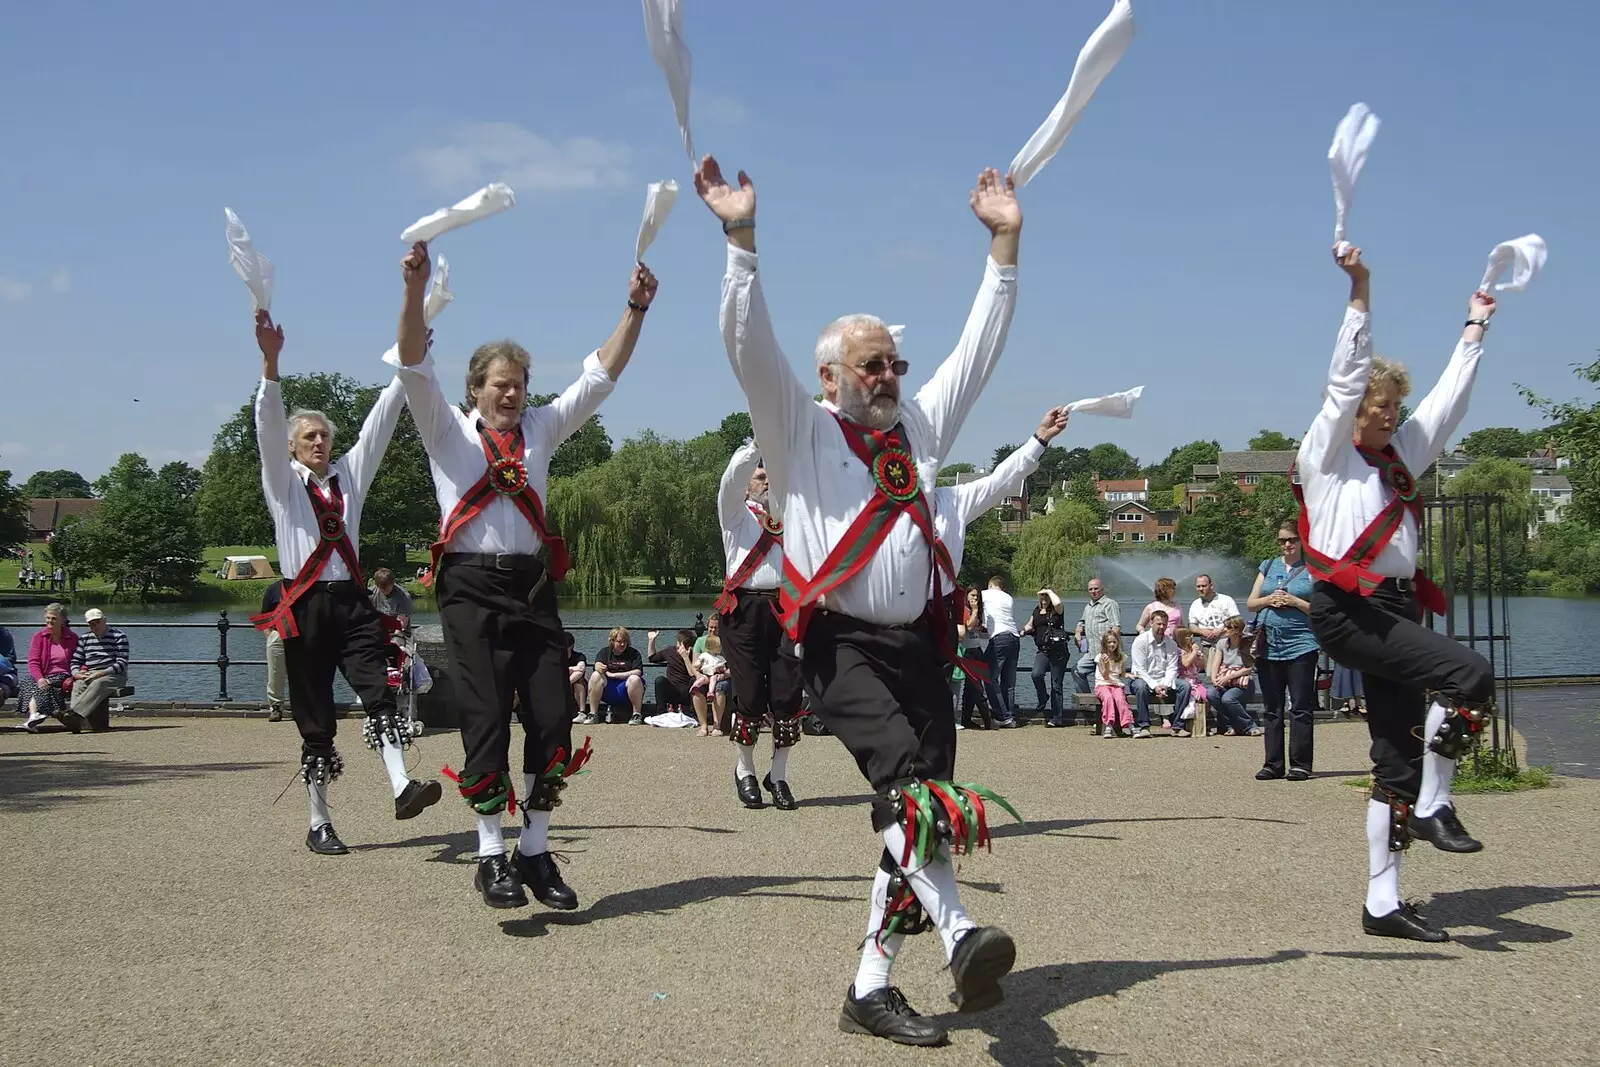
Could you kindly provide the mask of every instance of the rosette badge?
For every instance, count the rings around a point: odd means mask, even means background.
[[[899,503],[905,503],[915,498],[919,490],[916,468],[912,457],[902,449],[888,448],[875,457],[872,469],[874,480],[886,496]]]
[[[342,517],[338,513],[329,512],[323,514],[319,520],[321,535],[326,541],[337,541],[343,538],[345,529]]]
[[[515,457],[508,457],[498,460],[494,465],[494,486],[497,491],[508,496],[520,495],[527,485],[528,477],[526,468],[520,459]]]

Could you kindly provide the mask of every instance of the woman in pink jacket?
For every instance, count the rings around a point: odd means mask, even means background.
[[[31,732],[36,732],[39,725],[51,717],[57,718],[73,733],[80,733],[85,725],[83,718],[69,709],[69,696],[72,682],[71,660],[79,641],[78,636],[68,628],[66,610],[61,603],[51,603],[44,610],[44,627],[32,636],[28,658],[28,670],[33,686],[25,726]]]

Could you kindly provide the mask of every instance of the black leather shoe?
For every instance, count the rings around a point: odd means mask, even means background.
[[[1384,916],[1375,917],[1363,907],[1362,926],[1364,932],[1369,935],[1415,940],[1430,943],[1442,943],[1450,940],[1448,933],[1428,926],[1412,905],[1402,903],[1401,907]]]
[[[1264,767],[1255,774],[1255,779],[1259,781],[1265,781],[1281,779],[1285,777],[1283,771],[1278,771]]]
[[[512,856],[512,865],[521,882],[531,890],[534,898],[544,905],[557,910],[575,910],[578,906],[578,899],[574,890],[564,882],[554,858],[547,851],[532,856],[516,852]]]
[[[475,889],[481,892],[485,904],[493,908],[502,909],[522,907],[528,905],[528,898],[504,855],[480,856],[473,883]]]
[[[773,797],[773,806],[780,810],[789,811],[796,810],[798,806],[797,802],[786,780],[774,782],[769,774],[764,777],[761,784]]]
[[[65,710],[59,713],[58,719],[66,728],[74,734],[82,733],[87,725],[85,719],[77,713],[70,710]]]
[[[757,780],[754,775],[736,776],[736,790],[739,800],[748,809],[761,809],[765,807]]]
[[[951,958],[950,969],[955,984],[954,1001],[960,1012],[978,1012],[999,1004],[1004,997],[998,980],[1010,971],[1015,962],[1016,948],[1011,936],[997,927],[975,927],[965,933],[957,943]]]
[[[1431,816],[1424,817],[1413,815],[1408,819],[1407,828],[1412,838],[1428,841],[1440,850],[1457,853],[1474,853],[1482,850],[1483,844],[1469,835],[1457,816],[1453,806],[1447,805]]]
[[[320,855],[345,855],[349,851],[347,847],[337,835],[331,823],[320,826],[308,832],[306,839],[306,845],[308,849]]]
[[[417,816],[441,799],[442,791],[438,782],[433,780],[426,781],[412,780],[395,800],[395,819],[400,820],[407,820]]]
[[[853,987],[848,992],[839,1020],[839,1029],[844,1032],[881,1037],[903,1044],[926,1047],[944,1045],[949,1041],[947,1031],[931,1020],[923,1017],[910,1006],[899,989],[892,986],[877,990],[857,999]]]
[[[1286,777],[1288,781],[1295,782],[1301,782],[1309,780],[1311,776],[1311,772],[1303,768],[1291,767],[1288,771]]]

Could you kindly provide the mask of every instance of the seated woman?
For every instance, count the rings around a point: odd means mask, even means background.
[[[1206,736],[1207,731],[1204,708],[1208,700],[1208,692],[1201,679],[1201,672],[1205,665],[1205,653],[1203,648],[1195,642],[1196,631],[1188,628],[1180,628],[1173,634],[1179,653],[1178,678],[1189,682],[1189,702],[1185,708],[1175,710],[1175,736],[1186,737],[1191,735],[1191,730],[1198,730],[1201,736]],[[1184,722],[1193,719],[1192,727],[1183,726]]]
[[[1261,736],[1264,731],[1256,725],[1247,707],[1247,702],[1253,690],[1255,665],[1251,651],[1243,637],[1244,620],[1237,616],[1227,620],[1223,637],[1213,649],[1207,672],[1215,692],[1219,726],[1223,736]]]
[[[61,603],[50,603],[44,610],[44,627],[33,635],[28,656],[28,679],[31,683],[27,704],[28,715],[24,727],[34,733],[48,718],[55,717],[74,733],[82,732],[86,725],[85,720],[70,709],[69,700],[72,683],[71,662],[78,645],[78,636],[68,628],[66,610]]]

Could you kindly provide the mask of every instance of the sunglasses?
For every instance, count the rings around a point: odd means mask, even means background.
[[[1299,538],[1295,537],[1289,538],[1278,538],[1278,544],[1283,545],[1295,544],[1299,543]]]
[[[861,374],[871,377],[877,377],[883,375],[886,370],[892,369],[897,377],[904,377],[909,369],[909,362],[903,359],[887,360],[880,358],[873,358],[858,364],[851,364],[840,362],[835,365],[845,366]]]

